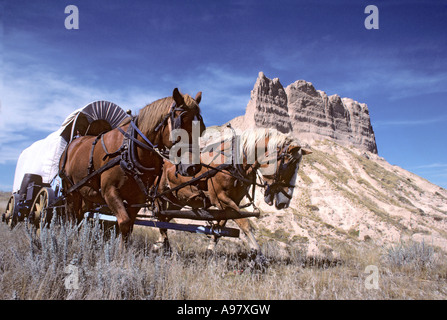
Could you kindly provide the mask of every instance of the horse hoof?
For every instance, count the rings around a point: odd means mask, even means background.
[[[155,243],[152,247],[152,252],[155,253],[159,253],[162,249],[162,245],[160,245],[156,243],[156,245]]]
[[[206,258],[210,258],[214,257],[214,250],[207,248],[205,252],[205,256]]]
[[[258,250],[252,250],[248,256],[249,260],[249,266],[250,270],[263,273],[267,271],[269,265],[268,261],[262,253],[257,251]]]
[[[152,248],[152,252],[156,254],[161,254],[167,256],[171,256],[172,252],[169,242],[161,241],[163,242],[157,242],[153,244]]]

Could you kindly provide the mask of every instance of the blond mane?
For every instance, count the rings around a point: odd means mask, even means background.
[[[277,147],[282,148],[286,145],[293,144],[291,145],[301,146],[300,142],[289,134],[285,134],[275,129],[259,128],[254,128],[252,129],[247,129],[242,132],[237,132],[239,142],[238,146],[239,154],[244,155],[247,159],[263,161],[259,157],[259,156],[263,157],[264,152],[260,153],[256,148],[260,147],[268,136],[269,140],[267,147],[268,154],[276,154]],[[222,151],[228,156],[230,156],[232,151],[232,143],[234,135],[233,130],[224,126],[218,126],[220,127],[209,128],[207,129],[218,130],[208,136],[201,137],[200,143],[201,148],[206,148],[212,145],[219,149],[223,142],[223,147]]]

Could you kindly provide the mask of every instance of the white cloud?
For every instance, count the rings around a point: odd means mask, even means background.
[[[114,102],[126,110],[130,109],[135,112],[146,104],[163,97],[153,88],[146,90],[140,87],[129,90],[124,87],[102,89],[85,83],[81,79],[49,69],[40,64],[31,56],[23,54],[19,56],[15,56],[3,64],[3,89],[0,96],[1,103],[0,114],[0,164],[10,164],[15,162],[22,150],[37,140],[36,132],[41,139],[47,134],[57,130],[67,116],[76,109],[96,100],[106,100]],[[205,121],[212,125],[224,123],[236,115],[243,114],[250,96],[249,91],[256,79],[257,74],[247,75],[231,71],[223,67],[210,64],[198,67],[193,74],[178,75],[174,76],[168,75],[161,79],[164,85],[171,83],[173,87],[178,86],[185,93],[194,95],[199,91],[203,91],[202,108]]]
[[[99,89],[83,83],[78,79],[56,73],[34,65],[26,71],[17,67],[14,63],[4,64],[4,85],[1,95],[0,124],[0,164],[8,164],[15,163],[21,151],[37,140],[36,133],[42,138],[46,135],[58,129],[66,117],[73,111],[95,100],[106,100],[114,102],[126,110],[130,109],[135,113],[146,104],[163,97],[154,90],[148,91],[138,87],[128,91],[124,88],[114,89]],[[206,118],[210,118],[209,125],[221,124],[229,120],[232,116],[244,113],[249,97],[249,91],[255,80],[257,75],[244,76],[213,65],[203,66],[194,76],[188,76],[173,78],[166,76],[163,83],[175,83],[179,85],[183,92],[194,95],[199,91],[203,91],[202,112]],[[230,117],[224,120],[221,115]]]
[[[252,89],[258,74],[252,74],[248,75],[220,66],[209,64],[198,67],[192,74],[178,75],[167,75],[162,79],[168,83],[177,83],[182,92],[194,95],[199,91],[203,91],[201,106],[206,125],[219,125],[224,123],[239,115],[244,114],[248,102],[250,98],[250,90]]]
[[[373,122],[373,127],[376,128],[390,126],[415,126],[428,125],[443,122],[447,122],[447,118],[440,116],[442,117],[432,118],[421,119],[415,120],[405,119],[391,120],[377,121]]]
[[[409,170],[427,179],[431,182],[437,185],[447,189],[447,163],[437,162],[432,163],[424,164],[418,166],[410,167]]]
[[[81,83],[76,79],[61,75],[42,69],[34,68],[25,75],[12,64],[4,65],[4,81],[1,96],[0,123],[0,164],[10,163],[16,160],[21,151],[36,140],[36,131],[45,135],[57,130],[67,116],[75,110],[95,100],[106,100],[114,102],[123,108],[135,111],[160,97],[154,93],[142,92],[136,89],[127,92],[124,87],[113,91],[97,89]]]
[[[447,163],[434,163],[430,164],[422,165],[414,167],[414,169],[437,168],[447,168]]]

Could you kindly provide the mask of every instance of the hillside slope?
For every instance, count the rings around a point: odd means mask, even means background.
[[[314,153],[303,158],[290,208],[283,210],[278,210],[265,204],[261,190],[257,191],[256,204],[263,212],[260,218],[252,221],[257,231],[257,238],[263,241],[270,239],[305,248],[310,255],[330,254],[340,244],[356,245],[360,242],[373,245],[386,246],[410,240],[426,243],[447,250],[447,190],[433,184],[424,179],[397,166],[390,165],[386,160],[373,153],[360,150],[356,148],[342,146],[332,141],[315,141],[311,148]]]

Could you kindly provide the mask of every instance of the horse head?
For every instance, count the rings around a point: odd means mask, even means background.
[[[201,102],[202,92],[198,92],[194,99],[187,94],[181,94],[177,88],[173,92],[172,97],[173,101],[170,111],[166,118],[167,125],[164,126],[162,136],[163,145],[170,149],[170,156],[181,160],[176,165],[176,171],[184,176],[193,176],[201,170],[198,142],[200,136],[205,129],[203,119],[200,113],[199,103]]]
[[[263,174],[263,178],[265,182],[264,199],[267,204],[271,206],[274,204],[277,209],[281,209],[288,208],[292,197],[295,186],[294,184],[301,160],[303,155],[307,155],[312,153],[312,151],[302,148],[299,144],[292,140],[277,148],[276,169],[272,174]]]

